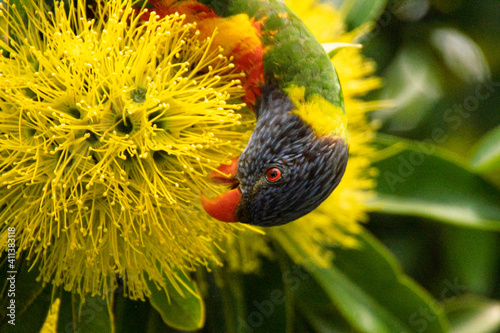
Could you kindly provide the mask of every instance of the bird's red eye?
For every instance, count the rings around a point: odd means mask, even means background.
[[[272,182],[276,181],[281,178],[281,170],[275,167],[273,167],[267,171],[267,175],[266,175],[268,180]]]

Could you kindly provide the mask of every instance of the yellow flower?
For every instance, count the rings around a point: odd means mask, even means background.
[[[236,238],[230,240],[230,247],[234,249],[227,254],[229,265],[235,269],[246,271],[255,270],[259,265],[260,255],[273,256],[267,244],[269,240],[276,240],[297,263],[312,263],[323,266],[330,265],[332,252],[325,249],[329,246],[339,246],[355,247],[356,243],[352,235],[360,231],[360,222],[367,222],[367,209],[365,204],[371,197],[375,183],[374,178],[377,172],[370,164],[376,156],[376,148],[372,145],[376,129],[367,121],[367,112],[386,107],[387,103],[383,101],[364,101],[360,98],[369,92],[381,86],[381,80],[373,75],[375,68],[374,63],[363,56],[359,48],[350,47],[342,49],[331,59],[341,81],[348,124],[349,160],[346,171],[339,185],[325,202],[317,209],[299,220],[286,225],[265,230],[267,237],[245,231]],[[285,0],[287,6],[298,15],[321,43],[355,43],[360,31],[345,32],[343,13],[329,4],[313,0]],[[300,244],[305,253],[296,252],[296,244]]]
[[[205,180],[206,174],[240,153],[250,133],[254,118],[249,111],[234,112],[243,106],[233,101],[244,93],[239,80],[241,76],[227,58],[210,48],[211,39],[199,40],[195,24],[183,24],[183,16],[176,15],[160,18],[156,15],[147,15],[147,9],[136,11],[129,0],[97,1],[93,14],[88,17],[86,1],[78,0],[73,7],[65,8],[63,1],[50,11],[37,1],[28,1],[23,9],[4,3],[0,13],[7,26],[0,31],[4,56],[0,58],[0,222],[0,240],[7,238],[7,228],[15,228],[19,253],[28,259],[31,266],[38,265],[42,280],[81,294],[106,294],[116,286],[116,276],[123,278],[126,293],[132,298],[141,298],[150,292],[145,282],[147,277],[163,285],[165,274],[174,284],[177,273],[218,260],[213,244],[226,239],[233,226],[210,221],[201,210],[199,192],[214,190]]]

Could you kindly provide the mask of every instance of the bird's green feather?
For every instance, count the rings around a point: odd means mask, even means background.
[[[270,83],[275,84],[285,91],[289,91],[292,87],[305,87],[305,103],[310,103],[315,95],[331,103],[334,108],[323,110],[325,118],[331,118],[332,114],[327,114],[334,109],[336,114],[340,110],[345,113],[342,93],[339,78],[328,56],[322,46],[301,21],[281,0],[234,0],[230,1],[204,0],[203,2],[210,6],[221,16],[229,16],[241,13],[246,13],[257,22],[261,23],[262,40],[264,48],[264,69],[266,80]]]

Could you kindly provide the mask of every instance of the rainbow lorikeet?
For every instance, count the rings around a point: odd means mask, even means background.
[[[232,189],[214,199],[202,198],[202,204],[207,213],[216,219],[227,222],[241,222],[259,226],[275,226],[290,222],[310,212],[329,196],[343,176],[348,158],[346,119],[340,82],[329,58],[321,46],[296,15],[279,0],[150,0],[157,14],[165,15],[177,12],[187,15],[185,20],[196,22],[201,37],[210,37],[217,30],[212,44],[221,46],[226,54],[232,56],[235,66],[246,73],[243,85],[246,91],[244,100],[257,116],[256,127],[244,151],[228,165],[223,165],[209,176],[213,181],[230,184]]]

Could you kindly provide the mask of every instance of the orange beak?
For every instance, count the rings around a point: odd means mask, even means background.
[[[237,210],[242,194],[238,187],[220,195],[214,199],[209,199],[202,194],[201,201],[204,210],[212,217],[223,222],[238,222]],[[226,165],[221,165],[217,170],[221,172],[213,171],[207,176],[212,182],[231,185],[235,185],[237,182],[234,176],[236,174],[238,161],[238,156],[232,159],[230,164]]]
[[[237,188],[221,195],[214,199],[209,199],[202,195],[201,199],[204,210],[212,217],[220,221],[225,222],[238,222],[237,212],[237,208],[241,199],[241,191]]]

